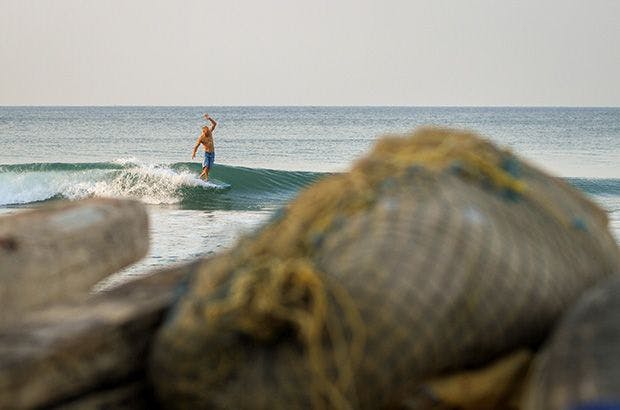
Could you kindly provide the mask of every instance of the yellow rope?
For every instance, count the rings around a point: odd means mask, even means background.
[[[460,164],[462,176],[469,179],[489,182],[498,190],[509,190],[528,197],[561,221],[562,215],[541,195],[530,191],[524,182],[501,167],[504,160],[513,158],[510,153],[498,150],[489,143],[471,134],[431,129],[416,133],[412,138],[389,138],[378,143],[372,155],[357,162],[351,172],[329,178],[304,191],[286,210],[286,216],[263,230],[255,240],[246,242],[243,253],[235,263],[236,268],[226,297],[210,304],[206,309],[209,323],[213,326],[230,327],[262,340],[273,338],[285,326],[293,327],[303,347],[311,374],[312,405],[317,408],[325,407],[341,409],[356,407],[354,373],[363,356],[365,339],[365,327],[358,310],[346,290],[317,270],[313,264],[314,238],[324,233],[338,215],[346,217],[369,208],[376,199],[377,185],[389,177],[399,178],[413,166],[420,166],[428,170],[442,172],[456,163]],[[342,316],[334,313],[339,309]]]
[[[306,259],[294,259],[285,261],[277,260],[248,262],[253,269],[239,272],[234,279],[227,298],[209,305],[206,314],[212,326],[220,326],[219,319],[228,321],[233,317],[234,323],[224,324],[260,339],[273,338],[274,322],[292,325],[306,350],[307,361],[312,375],[313,405],[317,408],[325,407],[341,409],[351,409],[348,392],[353,390],[353,369],[361,360],[364,336],[363,325],[356,308],[345,291],[337,285],[330,286],[330,292],[344,314],[344,322],[339,322],[337,315],[328,316],[328,293],[323,279]],[[327,357],[331,352],[333,361],[336,365],[336,377],[329,378]],[[325,331],[333,348],[326,352],[324,338]],[[347,339],[343,331],[344,326],[351,332],[351,340]]]

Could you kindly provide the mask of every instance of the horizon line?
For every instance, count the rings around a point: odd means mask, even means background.
[[[169,108],[185,108],[204,107],[211,108],[215,107],[230,108],[242,107],[251,108],[255,107],[260,108],[268,107],[273,108],[286,108],[290,107],[297,108],[620,108],[620,106],[592,105],[490,105],[315,105],[311,104],[307,105],[300,104],[296,105],[281,105],[275,104],[257,105],[253,104],[247,105],[156,105],[122,104],[89,105],[75,104],[44,104],[32,105],[28,104],[8,105],[0,104],[0,108],[85,108],[160,108],[164,107]]]

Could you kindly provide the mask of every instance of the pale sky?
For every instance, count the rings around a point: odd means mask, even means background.
[[[201,1],[179,0],[0,0],[0,105],[425,105],[509,105],[620,106],[620,0],[375,0],[244,0]]]

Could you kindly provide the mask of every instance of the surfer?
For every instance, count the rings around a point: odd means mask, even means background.
[[[206,113],[203,117],[212,124],[210,126],[206,125],[202,127],[202,132],[197,141],[194,147],[192,155],[193,160],[199,147],[202,144],[205,150],[205,154],[202,168],[202,172],[199,177],[208,180],[209,171],[213,165],[215,156],[213,138],[213,132],[217,124],[217,122]]]

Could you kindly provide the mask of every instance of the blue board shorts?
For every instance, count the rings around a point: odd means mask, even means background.
[[[214,163],[215,155],[215,153],[213,152],[206,152],[205,150],[205,155],[203,163],[203,168],[206,168],[210,170]]]

